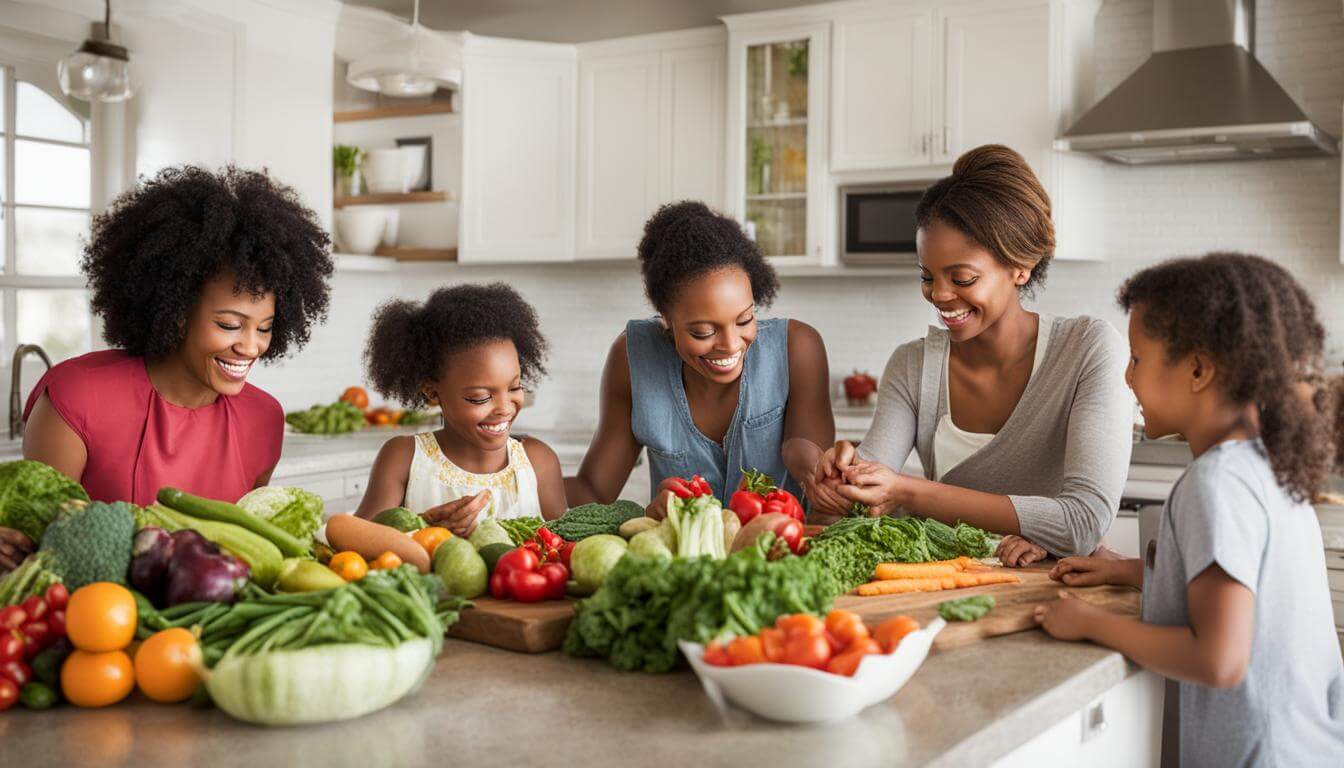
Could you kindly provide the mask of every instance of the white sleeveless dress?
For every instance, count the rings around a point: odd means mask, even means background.
[[[405,497],[405,506],[417,515],[433,507],[465,497],[470,497],[485,489],[491,490],[491,500],[477,520],[492,517],[500,519],[541,516],[536,476],[522,443],[511,437],[508,442],[509,465],[497,472],[485,474],[468,473],[445,457],[432,431],[414,435],[415,449],[409,473]]]

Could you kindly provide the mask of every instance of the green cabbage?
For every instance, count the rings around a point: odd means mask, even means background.
[[[27,460],[0,463],[0,526],[19,530],[35,543],[39,542],[46,528],[55,518],[65,502],[73,500],[89,501],[89,497],[80,484],[66,475],[40,462]]]
[[[323,521],[323,500],[316,494],[299,488],[267,486],[255,489],[238,500],[237,505],[247,512],[268,521],[302,541],[311,541]]]

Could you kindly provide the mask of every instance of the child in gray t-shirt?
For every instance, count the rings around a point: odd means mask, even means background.
[[[1036,617],[1050,635],[1063,639],[1087,639],[1118,650],[1140,664],[1180,682],[1180,757],[1184,766],[1344,766],[1344,664],[1334,632],[1321,531],[1309,499],[1327,477],[1340,436],[1329,434],[1333,411],[1328,388],[1318,386],[1324,334],[1308,296],[1284,269],[1260,258],[1232,254],[1212,254],[1201,258],[1170,261],[1137,273],[1120,289],[1120,303],[1130,314],[1131,359],[1126,378],[1143,408],[1147,435],[1182,434],[1197,457],[1174,486],[1163,511],[1160,530],[1144,561],[1065,558],[1050,574],[1067,585],[1126,584],[1143,587],[1142,621],[1112,614],[1074,598],[1037,608]]]

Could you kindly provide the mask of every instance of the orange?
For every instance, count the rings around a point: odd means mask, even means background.
[[[70,596],[66,611],[66,633],[73,645],[80,650],[92,652],[104,652],[124,649],[133,640],[137,622],[137,610],[135,600],[130,591],[120,585],[109,582],[98,582],[81,587]]]
[[[884,652],[891,653],[896,649],[905,635],[920,629],[919,623],[910,617],[903,615],[898,615],[881,623],[873,633],[873,637],[880,645]]]
[[[145,696],[156,702],[171,703],[183,701],[191,697],[200,681],[198,670],[202,668],[200,648],[194,635],[183,627],[159,631],[143,642],[134,657],[134,674],[136,683]]]
[[[369,569],[375,570],[392,569],[400,567],[403,563],[402,559],[397,555],[390,551],[384,552],[368,565]]]
[[[446,528],[439,526],[431,526],[416,531],[411,534],[412,539],[422,546],[431,557],[440,544],[452,537],[452,533]]]
[[[344,551],[334,555],[327,566],[347,582],[357,581],[365,577],[369,569],[368,564],[361,555],[353,551]]]
[[[81,707],[104,707],[120,701],[130,693],[134,686],[134,674],[131,660],[124,651],[93,652],[74,650],[63,664],[61,672],[61,686],[63,695],[71,703]]]

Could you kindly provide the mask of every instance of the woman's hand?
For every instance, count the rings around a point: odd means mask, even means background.
[[[1057,639],[1072,641],[1087,639],[1087,629],[1094,624],[1095,619],[1103,610],[1065,592],[1061,592],[1060,599],[1052,603],[1036,606],[1034,610],[1034,619],[1046,633]]]
[[[816,483],[828,485],[833,487],[843,483],[843,470],[854,464],[856,459],[856,450],[852,443],[842,440],[822,453],[816,463],[813,475]]]
[[[484,509],[491,499],[491,491],[485,489],[470,497],[464,497],[426,510],[421,516],[428,524],[446,527],[456,536],[469,537],[476,527],[478,514]]]
[[[842,472],[843,482],[835,488],[838,494],[850,504],[859,503],[869,507],[869,515],[875,517],[887,514],[895,510],[900,504],[901,493],[905,480],[898,472],[879,462],[864,461],[845,467]]]
[[[673,476],[661,481],[654,493],[652,501],[645,507],[645,515],[655,520],[665,519],[671,498],[675,495],[673,488],[679,486],[685,487],[686,480]]]
[[[6,573],[16,568],[35,548],[34,543],[23,533],[15,529],[0,527],[0,574]]]
[[[1005,536],[1001,541],[996,551],[996,555],[1006,567],[1024,567],[1040,561],[1046,558],[1048,554],[1042,547],[1020,536],[1010,534]]]

